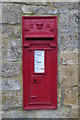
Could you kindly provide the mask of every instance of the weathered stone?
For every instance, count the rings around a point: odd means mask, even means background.
[[[0,94],[1,96],[2,86],[2,77],[0,77]]]
[[[0,62],[2,59],[2,31],[0,30]],[[0,27],[1,30],[3,28]]]
[[[48,0],[33,0],[35,1],[31,0],[26,0],[28,1],[24,0],[17,0],[17,2],[21,3],[19,2],[29,4],[34,4],[39,3],[37,4],[41,3],[41,5],[46,5],[44,4],[50,1]],[[16,2],[16,0],[0,0],[3,2]]]
[[[2,120],[2,112],[0,112],[0,120]]]
[[[62,3],[62,5],[64,5],[64,2],[65,4],[67,3],[70,3],[70,2],[79,2],[79,0],[67,0],[65,1],[65,0],[61,0],[59,1],[59,0],[50,0],[51,3],[58,2],[58,3]],[[65,2],[67,2],[65,3]]]
[[[12,77],[17,75],[20,74],[20,63],[3,63],[2,68],[2,76],[5,77]]]
[[[3,12],[2,17],[2,23],[7,23],[11,24],[20,23],[21,21],[21,12],[20,5],[16,4],[3,4],[2,7],[2,14]]]
[[[72,107],[72,118],[78,118],[78,106],[74,106],[76,107]]]
[[[2,76],[2,70],[1,72],[2,68],[2,60],[0,63],[0,78],[2,82],[1,74]]]
[[[63,51],[66,50],[74,51],[72,50],[78,49],[78,39],[74,39],[74,31],[71,35],[70,31],[68,34],[68,32],[62,33],[64,32],[60,32],[59,35],[58,39],[59,37],[58,41],[59,40],[58,44],[59,42],[59,49]]]
[[[63,93],[64,91],[64,103],[62,103],[66,106],[71,106],[75,107],[73,106],[78,105],[78,87],[74,87],[70,88],[64,88]]]
[[[15,37],[19,37],[19,32],[19,28],[15,27],[12,28],[12,26],[6,27],[3,26],[3,30],[1,31],[3,31],[2,38],[2,46],[1,44],[2,50],[2,58],[5,62],[5,60],[11,61],[15,61],[20,60],[20,39],[18,38],[16,41]],[[13,39],[14,37],[14,40],[11,40],[11,38]],[[8,38],[8,37],[12,37],[9,39]]]
[[[20,108],[22,105],[22,97],[20,91],[15,91],[17,92],[13,91],[9,91],[7,92],[3,92],[2,95],[2,106],[3,110],[7,110],[13,108]]]
[[[2,46],[1,44],[2,52],[2,59],[3,61],[7,59],[7,55],[8,45],[8,39],[5,40],[3,36],[2,37]]]
[[[0,0],[2,2],[16,2],[16,0]],[[20,0],[17,0],[17,2],[20,2]]]
[[[59,88],[57,90],[57,100],[58,106],[60,106],[61,96],[61,90],[63,89]]]
[[[35,110],[23,111],[12,111],[6,112],[2,114],[3,118],[27,118],[25,117],[30,118],[69,118],[68,114],[69,112],[69,108],[67,107],[68,108],[64,107],[58,107],[58,109],[56,110],[37,110],[33,111]]]
[[[53,7],[47,6],[48,7],[42,6],[32,6],[32,7],[29,5],[23,5],[22,8],[23,13],[32,14],[42,14],[40,15],[47,14],[57,14],[57,9]]]
[[[15,80],[15,77],[14,79],[8,78],[9,79],[5,78],[7,79],[2,80],[2,90],[20,90],[20,84],[19,80]]]
[[[68,118],[69,108],[63,107],[58,107],[57,110],[50,110],[46,111],[48,110],[44,110],[38,111],[40,110],[35,110],[36,119],[37,118],[66,118],[64,117]]]
[[[16,61],[20,60],[20,40],[16,41],[14,40],[12,40],[8,42],[8,47],[7,60],[10,61]]]
[[[68,1],[64,2],[59,2],[61,1],[55,2],[54,0],[50,0],[50,5],[53,6],[54,6],[58,8],[60,13],[65,13],[66,9],[70,10],[77,9],[78,9],[78,4],[80,3],[74,2],[69,2],[71,1],[67,2]]]
[[[70,2],[68,5],[68,7],[70,10],[74,9],[78,9],[78,4],[80,3],[76,2]]]
[[[5,39],[3,35],[2,40],[2,57],[3,61],[9,61],[10,63],[10,61],[14,62],[15,61],[19,61],[20,59],[21,52],[22,50],[20,43],[20,39],[19,38],[17,39],[13,39],[9,38],[11,39],[6,38]]]
[[[27,0],[27,1],[26,0],[17,0],[17,2],[22,2],[22,3],[25,2],[25,3],[32,3],[32,2],[35,3],[35,2],[51,2],[51,3],[58,2],[59,3],[61,2],[61,3],[64,3],[65,2],[65,0],[60,0],[60,1],[59,0],[34,0],[34,1],[33,0]],[[73,4],[80,1],[79,0],[66,0],[66,3],[65,4],[67,4],[68,2],[72,2],[70,3],[71,6],[71,3],[73,3]],[[16,0],[1,0],[2,2],[16,2]],[[73,3],[73,2],[75,2]]]
[[[59,78],[60,82],[59,80],[60,83],[59,83],[62,87],[67,86],[74,86],[78,85],[78,65],[73,64],[71,65],[59,65]]]
[[[48,14],[53,15],[58,13],[58,10],[55,8],[52,9],[54,10],[50,10],[49,9]]]
[[[59,9],[59,13],[62,14],[69,14],[67,13],[68,11],[68,6],[65,5],[67,4],[60,6]]]
[[[2,102],[2,89],[0,89],[0,110],[1,112]],[[1,85],[0,87],[2,88]]]
[[[64,14],[60,14],[59,19],[59,27],[60,31],[64,32],[68,32],[69,31],[68,26],[69,21],[69,17],[68,13]],[[62,28],[63,28],[63,29],[62,30]]]
[[[59,63],[67,65],[65,64],[78,64],[78,51],[76,51],[72,52],[67,50],[68,51],[61,51],[59,55]]]
[[[2,3],[0,1],[0,23],[2,23]]]
[[[9,25],[5,26],[7,25],[3,25],[2,28],[2,34],[4,37],[5,38],[11,37],[12,38],[16,38],[20,37],[20,27],[19,26]]]
[[[0,92],[0,116],[1,118],[2,108],[2,94],[1,96],[2,92]]]
[[[23,1],[28,4],[35,5],[42,5],[46,6],[49,1],[50,0],[36,0],[32,1],[34,0],[30,1],[32,0],[27,0],[27,3],[25,0],[21,0],[20,2],[24,2]]]
[[[22,7],[22,11],[25,13],[32,13],[32,6],[30,9],[30,6],[23,5]]]
[[[69,28],[68,29],[72,31],[74,31],[75,30],[78,34],[78,9],[73,9],[75,10],[69,10],[69,25],[68,23]]]
[[[35,118],[34,110],[25,111],[21,110],[17,110],[19,111],[16,110],[12,111],[8,111],[10,112],[6,111],[2,114],[2,118]]]
[[[73,31],[78,33],[78,9],[70,10],[69,11],[68,6],[63,5],[65,6],[60,6],[59,11],[60,12],[59,19],[59,28],[61,32],[70,32],[71,34],[71,31],[75,30]],[[73,24],[72,25],[72,23],[73,23]],[[72,33],[73,35],[73,32]]]

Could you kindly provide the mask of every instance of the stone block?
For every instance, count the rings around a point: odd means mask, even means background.
[[[72,31],[75,31],[73,30],[77,31],[78,32],[78,9],[72,9],[74,10],[69,10],[69,14],[68,12],[69,16],[69,25],[68,23],[69,28],[68,29]],[[76,30],[76,29],[77,29],[77,30]]]
[[[0,95],[1,97],[2,85],[2,77],[0,77]]]
[[[38,111],[40,110],[35,110],[36,119],[37,118],[68,118],[69,116],[68,117],[69,109],[70,108],[62,107],[58,107],[57,110],[44,110]]]
[[[72,52],[68,50],[64,51],[60,51],[58,58],[59,56],[59,63],[62,64],[66,65],[67,64],[78,64],[78,51],[76,50],[73,52]]]
[[[24,3],[30,5],[42,5],[46,6],[49,1],[50,0],[33,0],[35,1],[31,0],[26,0],[28,1],[24,0],[18,0],[22,3]]]
[[[62,89],[61,88],[57,88],[57,105],[60,106],[61,98],[61,93]]]
[[[42,15],[46,14],[50,15],[57,14],[57,12],[58,12],[56,8],[48,6],[44,7],[46,6],[37,6],[31,5],[33,6],[27,5],[23,5],[22,8],[22,12],[28,14],[32,14],[30,15],[37,14]]]
[[[30,8],[30,6],[23,5],[22,8],[23,13],[32,13],[32,10],[31,9],[33,9],[33,6]]]
[[[68,6],[69,10],[77,9],[78,8],[78,4],[80,3],[76,2],[71,2],[67,4],[69,5]]]
[[[0,23],[2,23],[2,3],[0,1]]]
[[[2,112],[0,112],[0,119],[2,120]]]
[[[0,63],[0,81],[1,79],[0,83],[2,80],[2,76],[1,78],[2,73],[1,69],[2,71],[2,60]]]
[[[61,1],[59,1],[57,2],[57,1],[55,2],[54,0],[50,0],[50,5],[53,6],[57,7],[58,9],[61,9],[61,8],[65,10],[63,12],[65,11],[66,8],[68,8],[69,10],[77,9],[78,8],[78,5],[79,3],[77,3],[77,1],[76,2],[73,2],[71,1],[71,2],[69,1],[69,2],[66,1],[66,2],[61,2]],[[65,8],[65,9],[64,8]]]
[[[2,34],[4,37],[5,38],[11,37],[12,38],[20,38],[20,26],[16,25],[17,26],[11,25],[6,25],[8,26],[4,25],[2,27]]]
[[[18,111],[14,110],[16,111],[8,111],[10,112],[6,111],[2,114],[3,119],[4,118],[69,118],[68,113],[69,115],[69,108],[67,107],[58,107],[58,109],[56,110],[34,110],[24,111],[20,110]]]
[[[74,31],[73,32],[71,35],[71,31],[69,32],[59,32],[58,37],[59,50],[65,51],[63,50],[68,50],[72,51],[78,49],[78,43],[77,34],[79,34]],[[75,34],[76,34],[76,35],[75,36]]]
[[[3,91],[2,96],[2,107],[3,111],[8,110],[13,108],[14,109],[23,107],[22,106],[22,97],[20,91],[7,91],[9,92],[5,91],[7,92]],[[8,117],[9,117],[9,116],[8,115]]]
[[[46,2],[49,2],[49,0],[33,0],[35,1],[31,0],[26,0],[28,1],[24,0],[17,0],[17,2],[22,3],[30,4],[34,4],[39,3],[37,4],[42,3],[40,4],[45,5]],[[16,2],[16,0],[0,0],[3,2]]]
[[[63,105],[66,106],[72,106],[73,107],[78,105],[78,87],[73,87],[71,88],[65,88],[63,89],[64,97],[64,101]]]
[[[8,50],[7,55],[7,61],[19,61],[20,59],[20,53],[21,55],[20,46],[20,38],[18,41],[14,40],[12,40],[8,41],[8,48],[7,52]],[[22,49],[21,48],[21,50],[22,50]]]
[[[2,109],[2,89],[0,89],[0,112]],[[0,85],[0,87],[1,87],[1,86]]]
[[[53,3],[54,2],[58,2],[65,3],[65,0],[59,0],[61,1],[57,0],[51,0],[49,1]],[[67,3],[72,2],[79,2],[79,0],[66,0]]]
[[[78,106],[74,106],[76,107],[72,107],[72,118],[78,118]]]
[[[68,26],[69,21],[69,17],[68,10],[66,14],[64,13],[65,14],[60,14],[59,17],[59,30],[63,32],[64,30],[64,32],[68,32],[69,31]]]
[[[5,77],[14,77],[18,75],[19,75],[21,70],[20,69],[20,63],[10,63],[12,62],[6,63],[7,62],[3,63],[2,68],[1,72],[2,70],[2,76]]]
[[[11,111],[4,111],[3,115],[2,113],[2,118],[35,118],[34,110],[25,111],[21,110],[13,110]]]
[[[12,78],[8,78],[2,79],[2,90],[6,90],[4,91],[11,90],[16,90],[14,91],[20,90],[20,81],[18,80],[14,77],[14,79]]]
[[[21,21],[21,12],[20,5],[16,3],[17,4],[12,3],[10,4],[6,4],[6,3],[2,5],[2,14],[3,12],[2,17],[2,23],[6,23],[13,24],[20,23]]]
[[[59,9],[59,28],[58,29],[62,32],[68,32],[73,33],[73,31],[77,32],[78,34],[78,9],[69,10],[68,7],[69,6],[62,5],[64,6],[60,6]],[[72,23],[73,23],[73,24],[72,25]]]
[[[8,46],[8,39],[4,40],[6,39],[2,36],[2,43],[1,47],[2,51],[2,59],[3,61],[7,59]]]
[[[78,65],[73,64],[71,65],[61,65],[57,66],[59,67],[59,79],[60,81],[59,82],[60,86],[64,87],[68,86],[67,87],[73,86],[77,86],[78,84]]]
[[[78,9],[72,10],[67,10],[65,6],[64,6],[66,11],[68,12],[64,13],[61,13],[59,16],[59,27],[60,31],[64,32],[68,32],[73,33],[73,31],[77,32],[78,34]],[[65,11],[61,9],[61,10],[65,12]],[[73,23],[73,24],[72,25],[72,23]]]
[[[59,7],[59,13],[62,14],[68,14],[68,9],[69,11],[67,4],[66,6],[66,2],[65,4]]]
[[[22,50],[21,46],[21,42],[19,38],[17,39],[9,38],[11,39],[7,38],[4,38],[4,35],[2,38],[2,57],[3,61],[13,62],[20,61],[21,54]]]

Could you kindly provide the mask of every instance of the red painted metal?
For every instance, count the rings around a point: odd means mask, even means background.
[[[57,107],[57,16],[40,16],[42,17],[36,16],[23,16],[22,19],[22,34],[23,58],[23,108],[24,110],[31,109],[56,109]],[[34,68],[34,52],[35,50],[39,50],[44,51],[44,72],[42,73],[35,73]]]

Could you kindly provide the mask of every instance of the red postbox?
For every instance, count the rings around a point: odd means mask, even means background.
[[[23,16],[22,19],[22,28],[23,52],[23,108],[24,110],[31,109],[56,109],[57,107],[57,16]]]

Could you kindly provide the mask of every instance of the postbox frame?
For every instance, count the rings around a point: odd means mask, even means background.
[[[23,49],[22,56],[23,72],[23,108],[24,110],[33,109],[57,109],[57,16],[22,16],[22,51]],[[55,75],[56,76],[52,76],[55,80],[54,79],[55,85],[53,87],[53,93],[52,98],[53,96],[53,94],[55,98],[56,99],[52,100],[52,105],[45,105],[45,103],[41,105],[35,104],[37,105],[33,104],[30,104],[29,101],[29,83],[30,85],[29,80],[29,60],[27,58],[29,57],[28,54],[29,51],[33,49],[28,47],[31,45],[29,44],[28,43],[26,47],[25,38],[30,38],[28,37],[32,38],[36,38],[34,37],[40,38],[41,35],[43,38],[47,38],[46,37],[48,38],[53,37],[51,38],[55,39],[55,43],[49,45],[52,47],[54,47],[54,49],[56,48],[55,56],[55,60],[53,60],[52,65],[55,61],[54,68],[55,66],[55,70],[53,70],[53,71]],[[50,19],[55,19],[55,23],[54,30],[56,31],[54,35],[53,33],[49,34],[45,33],[45,30],[43,35],[40,33],[36,35],[37,34],[31,33],[26,34],[25,30],[24,29],[24,19],[43,19],[41,18],[45,19],[49,18]],[[34,48],[37,50],[39,50],[37,49],[41,50],[39,49],[44,50],[48,48]],[[46,72],[46,66],[45,68],[45,72]],[[46,73],[41,73],[41,74],[45,74]],[[34,74],[38,74],[40,73],[36,73]],[[46,42],[47,45],[47,40]],[[45,42],[43,42],[44,43],[45,45]],[[26,52],[26,57],[25,55]],[[25,48],[27,49],[24,49]]]

